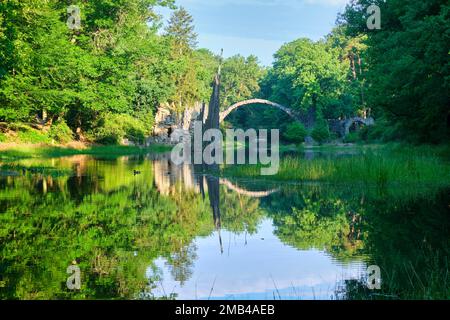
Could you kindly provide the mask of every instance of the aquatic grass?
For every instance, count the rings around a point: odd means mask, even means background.
[[[446,300],[450,299],[450,274],[448,262],[448,257],[442,255],[442,252],[431,252],[428,250],[419,250],[417,254],[416,260],[422,260],[421,263],[406,262],[400,260],[395,262],[394,266],[389,265],[389,270],[382,269],[382,275],[381,290],[374,291],[367,288],[366,283],[366,278],[355,280],[346,281],[343,287],[335,289],[335,299],[340,300]]]
[[[59,147],[37,146],[26,146],[14,147],[6,150],[0,151],[0,159],[5,160],[9,160],[29,158],[51,158],[78,155],[89,155],[107,157],[113,157],[129,155],[138,155],[152,153],[159,153],[171,151],[171,146],[161,145],[151,145],[153,146],[143,148],[131,146],[95,146],[84,149],[79,149]]]
[[[360,155],[333,159],[326,159],[322,158],[311,160],[307,160],[297,157],[287,157],[281,160],[278,173],[273,176],[260,176],[262,165],[245,165],[225,166],[222,170],[222,175],[241,178],[246,177],[279,181],[323,182],[336,183],[359,183],[374,184],[382,188],[389,185],[414,183],[450,185],[450,163],[435,155],[425,155],[409,148],[409,152],[400,153],[396,151],[386,150],[379,152],[369,150]]]
[[[13,164],[0,164],[0,176],[17,176],[31,174],[35,175],[38,174],[46,176],[50,176],[55,177],[65,176],[73,174],[73,170],[69,169],[59,168],[44,166],[28,166]]]

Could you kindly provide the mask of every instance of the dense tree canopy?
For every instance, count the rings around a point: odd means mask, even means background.
[[[149,134],[153,120],[153,113],[158,105],[165,102],[174,103],[178,109],[185,107],[191,102],[203,99],[208,95],[213,55],[208,52],[195,52],[192,19],[183,8],[174,12],[167,28],[167,34],[162,36],[158,34],[160,19],[152,9],[156,6],[172,6],[172,1],[146,0],[130,0],[118,2],[102,1],[89,2],[80,4],[81,28],[72,30],[65,24],[68,18],[66,1],[42,1],[5,1],[0,4],[0,61],[0,121],[38,123],[49,126],[55,121],[65,121],[80,139],[87,136],[96,140],[97,129],[107,123],[116,122],[118,113],[143,122],[137,129],[143,130],[142,134]]]
[[[397,138],[426,142],[449,141],[449,96],[450,88],[449,79],[450,26],[449,22],[450,6],[448,1],[440,0],[422,1],[418,0],[412,1],[393,0],[385,1],[353,0],[340,19],[341,24],[346,28],[349,35],[354,36],[367,35],[367,60],[368,65],[367,78],[369,88],[367,98],[379,116],[386,117],[390,125],[396,128],[395,132]],[[381,8],[381,29],[368,32],[366,24],[367,15],[365,10],[372,2]]]
[[[236,55],[228,59],[224,62],[222,70],[223,74],[222,79],[222,96],[221,98],[222,108],[226,109],[234,103],[253,98],[259,93],[260,89],[259,83],[265,74],[265,70],[259,65],[258,58],[252,55],[246,58],[240,55]]]
[[[374,116],[377,120],[377,127],[360,135],[366,138],[397,139],[431,143],[448,141],[450,117],[449,108],[449,67],[450,37],[448,1],[353,0],[339,17],[337,25],[330,34],[318,41],[302,38],[283,45],[275,54],[273,67],[265,69],[255,56],[244,57],[239,55],[223,60],[206,49],[197,49],[197,36],[192,16],[182,7],[176,8],[173,0],[136,0],[79,2],[81,28],[70,28],[67,21],[73,13],[68,13],[68,2],[61,0],[4,0],[0,4],[0,122],[3,128],[12,124],[25,123],[47,132],[54,124],[64,132],[72,131],[74,137],[80,140],[119,142],[122,135],[113,132],[104,126],[118,128],[125,122],[131,130],[121,130],[129,138],[139,137],[138,141],[151,133],[156,107],[165,103],[178,113],[197,102],[209,100],[213,75],[222,63],[222,81],[221,96],[222,108],[246,99],[260,97],[288,106],[301,114],[307,135],[320,132],[325,141],[329,138],[328,120],[356,116]],[[236,126],[281,128],[287,141],[301,141],[306,132],[276,110],[249,107],[232,114],[226,121]],[[381,8],[382,19],[381,30],[368,30],[366,8],[373,3]],[[154,10],[158,5],[174,9],[166,27],[162,29],[161,17]],[[59,136],[51,135],[60,143],[70,135]],[[130,136],[127,131],[138,132]]]

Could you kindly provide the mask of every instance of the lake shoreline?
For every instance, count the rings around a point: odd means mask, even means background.
[[[28,158],[45,158],[60,157],[78,155],[115,155],[119,156],[124,155],[135,155],[153,153],[163,153],[171,150],[173,146],[156,144],[148,147],[129,146],[117,145],[103,145],[80,143],[76,142],[63,145],[35,144],[2,143],[0,143],[0,159],[5,160],[11,159],[9,160]]]
[[[260,164],[256,165],[228,166],[223,167],[220,173],[221,177],[254,179],[255,180],[268,180],[282,182],[315,183],[366,183],[381,186],[401,185],[414,183],[450,185],[450,165],[448,161],[449,147],[445,145],[439,146],[432,146],[428,145],[418,146],[390,144],[384,145],[354,145],[346,147],[339,146],[334,148],[330,146],[317,147],[312,149],[299,147],[298,152],[320,152],[325,154],[346,151],[358,150],[361,152],[355,155],[349,154],[345,157],[335,159],[319,158],[314,160],[288,156],[281,159],[278,172],[271,176],[261,176],[261,170],[264,166]]]

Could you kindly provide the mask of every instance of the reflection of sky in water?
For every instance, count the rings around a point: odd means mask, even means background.
[[[178,299],[242,299],[256,300],[265,299],[330,299],[340,281],[348,279],[357,279],[364,269],[364,263],[339,264],[325,253],[317,250],[300,251],[284,244],[273,234],[274,229],[271,220],[267,219],[261,223],[257,235],[237,235],[223,230],[221,231],[224,253],[220,253],[219,237],[217,232],[209,237],[196,239],[195,243],[197,256],[192,267],[193,275],[181,286],[179,282],[174,280],[166,264],[166,260],[161,258],[155,261],[157,268],[161,270],[162,279],[154,293],[157,297],[176,293]],[[147,274],[150,276],[152,272],[149,267]]]

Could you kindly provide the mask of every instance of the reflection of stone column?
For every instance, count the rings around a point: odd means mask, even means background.
[[[223,248],[221,236],[220,232],[221,226],[220,203],[220,185],[219,178],[212,176],[207,176],[206,178],[210,203],[213,213],[214,224],[216,229],[218,230],[221,253],[223,253]]]
[[[169,195],[170,193],[171,182],[170,181],[170,176],[168,175],[169,169],[169,162],[167,161],[154,161],[153,164],[154,178],[155,184],[159,192],[163,195]]]
[[[200,192],[199,186],[195,182],[195,178],[194,171],[192,166],[187,164],[179,166],[176,166],[172,164],[170,159],[162,159],[153,161],[154,181],[155,185],[160,193],[164,195],[169,195],[173,187],[177,185],[181,185],[184,190],[189,191]]]
[[[185,189],[190,190],[194,190],[197,194],[199,191],[198,187],[195,183],[195,179],[193,169],[191,165],[186,165],[183,165],[182,170],[183,178],[183,182]]]
[[[65,162],[71,163],[74,168],[75,173],[77,177],[81,177],[85,175],[87,171],[88,167],[89,157],[85,155],[79,155],[75,156],[72,156],[68,158],[63,158],[61,159],[61,163],[67,163]]]

